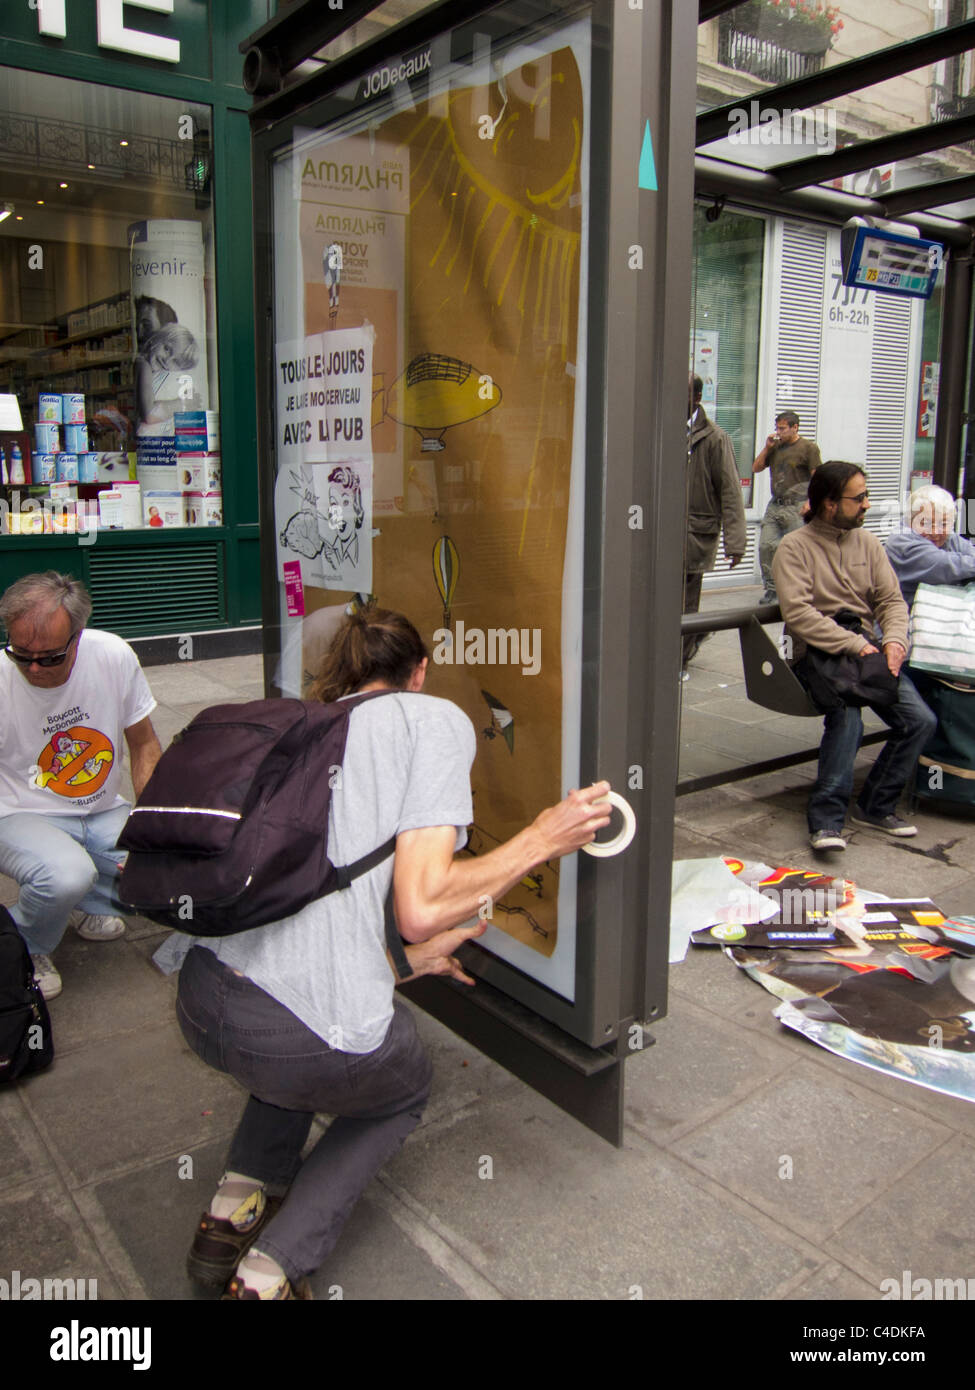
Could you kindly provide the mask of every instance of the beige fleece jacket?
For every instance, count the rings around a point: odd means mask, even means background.
[[[801,657],[806,643],[831,653],[860,653],[865,640],[837,624],[831,616],[845,608],[859,615],[868,631],[878,623],[885,642],[899,642],[907,651],[908,611],[895,574],[878,539],[865,529],[843,530],[817,518],[783,538],[773,558],[772,573],[788,634],[797,642],[794,657]]]

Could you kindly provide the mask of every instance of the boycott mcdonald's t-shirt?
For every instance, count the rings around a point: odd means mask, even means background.
[[[32,687],[8,657],[0,656],[0,708],[5,712],[0,725],[0,816],[27,811],[50,816],[80,816],[111,809],[125,802],[120,793],[124,730],[148,716],[156,704],[133,649],[112,633],[86,629],[80,634],[75,662],[66,684],[51,688]]]

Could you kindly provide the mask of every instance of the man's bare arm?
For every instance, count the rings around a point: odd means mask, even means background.
[[[162,753],[162,749],[149,716],[123,730],[130,754],[132,780],[136,798],[140,796]]]
[[[765,445],[753,462],[753,473],[760,472],[769,466],[768,454],[778,441],[777,436],[773,434],[768,436]]]
[[[609,808],[605,800],[610,784],[603,782],[571,793],[564,801],[541,812],[532,824],[486,855],[462,859],[454,859],[455,827],[449,826],[403,831],[397,838],[394,866],[394,905],[400,933],[408,942],[420,942],[476,916],[485,898],[500,898],[533,868],[546,861],[572,852],[593,841],[596,832],[610,822]]]

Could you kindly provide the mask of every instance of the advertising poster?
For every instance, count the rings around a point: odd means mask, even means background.
[[[921,380],[918,407],[917,438],[933,438],[935,431],[939,389],[940,362],[929,361],[922,364]]]
[[[371,328],[375,352],[369,394],[372,407],[373,513],[395,511],[403,493],[402,458],[395,422],[385,417],[384,394],[395,375],[403,350],[406,249],[409,206],[409,150],[369,134],[323,142],[318,132],[297,132],[291,163],[292,194],[298,211],[298,284],[295,297],[306,331],[340,332],[350,327]]]
[[[372,377],[372,329],[362,328],[327,332],[277,345],[275,367],[278,472],[275,491],[275,521],[280,579],[294,585],[296,574],[304,587],[370,592],[372,579],[371,529],[368,519],[372,513],[371,389]]]
[[[210,405],[207,363],[205,260],[202,224],[196,221],[156,219],[129,226],[130,276],[136,347],[134,374],[138,434],[143,437],[175,437],[174,412],[207,409]]]
[[[705,408],[713,408],[716,402],[718,375],[718,357],[719,335],[718,330],[696,330],[693,336],[690,367],[692,372],[701,379],[703,388],[701,400]],[[713,415],[713,409],[709,412]]]
[[[301,670],[312,670],[319,609],[368,593],[413,620],[433,654],[426,689],[459,705],[473,722],[480,744],[472,775],[475,813],[466,854],[487,853],[579,783],[580,734],[585,342],[589,113],[589,26],[582,20],[524,45],[496,45],[410,89],[402,82],[334,130],[298,131],[275,172],[275,257],[278,358],[332,357],[332,339],[371,334],[369,401],[356,402],[371,437],[372,455],[336,456],[317,433],[322,419],[292,401],[292,383],[278,382],[276,521],[283,614],[290,581],[292,623],[303,628]],[[571,1000],[575,989],[575,858],[538,867],[497,904],[482,944]],[[335,554],[332,525],[350,504],[335,494],[334,467],[359,467],[363,513],[357,553]],[[382,71],[359,82],[363,96],[385,89]],[[304,615],[294,601],[294,564],[301,560]]]

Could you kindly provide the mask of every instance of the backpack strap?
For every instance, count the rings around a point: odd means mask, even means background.
[[[384,920],[386,944],[399,979],[405,979],[412,973],[395,920],[392,901],[392,884],[384,906]],[[336,881],[339,890],[347,888],[351,881],[377,866],[395,851],[396,837],[394,836],[378,848],[346,867],[335,867]]]
[[[409,977],[412,973],[396,923],[393,907],[392,884],[384,906],[384,923],[386,944],[399,980]],[[335,866],[338,889],[348,887],[352,880],[375,867],[395,851],[395,835],[383,845],[346,867]],[[389,690],[378,690],[348,697],[340,703],[351,706],[378,696],[397,692]]]

